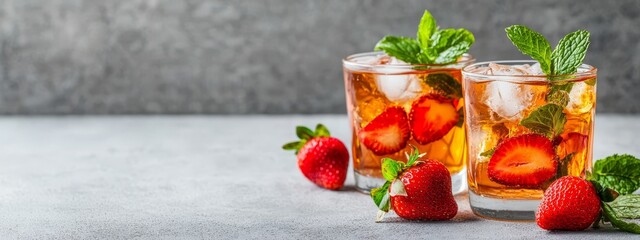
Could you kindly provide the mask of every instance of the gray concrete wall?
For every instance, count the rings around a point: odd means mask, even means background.
[[[599,67],[598,107],[601,112],[639,113],[640,106],[640,0],[599,1],[579,1],[562,0],[524,1],[486,0],[477,1],[459,0],[427,1],[423,0],[399,1],[346,0],[134,0],[0,0],[0,114],[70,114],[170,113],[341,113],[345,111],[340,58],[352,53],[367,51],[385,34],[414,35],[421,12],[427,7],[444,27],[466,27],[475,32],[477,41],[471,52],[481,60],[525,58],[506,40],[503,29],[511,24],[526,24],[548,36],[554,44],[565,33],[581,28],[592,31],[592,43],[586,62]]]

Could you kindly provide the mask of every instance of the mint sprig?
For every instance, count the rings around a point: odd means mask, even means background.
[[[405,62],[412,64],[446,64],[454,62],[463,54],[467,52],[475,40],[473,34],[469,31],[465,29],[438,29],[436,21],[428,10],[425,11],[419,23],[416,39],[406,37],[390,36],[386,36],[377,43],[374,49],[383,51],[389,55]]]
[[[522,53],[531,57],[539,62],[543,72],[548,75],[562,75],[575,73],[583,61],[590,43],[589,39],[590,33],[583,30],[579,30],[568,34],[561,39],[552,52],[549,42],[539,33],[525,26],[519,25],[514,25],[505,29],[507,36],[511,41]]]
[[[612,226],[624,231],[640,234],[640,224],[627,220],[640,218],[640,195],[630,194],[640,189],[640,160],[633,156],[625,154],[620,155],[616,154],[600,160],[596,161],[591,172],[587,173],[587,179],[593,183],[601,200],[603,221],[610,222]]]
[[[549,80],[553,81],[559,79],[555,76],[575,73],[583,61],[590,43],[589,39],[590,35],[588,31],[580,30],[568,34],[561,39],[553,51],[547,39],[539,33],[525,26],[519,25],[514,25],[505,29],[507,36],[511,41],[523,54],[531,56],[533,59],[538,61],[543,72],[549,76]],[[535,132],[544,134],[552,138],[562,133],[566,119],[563,109],[569,101],[569,93],[574,83],[561,83],[553,84],[545,99],[550,103],[540,107],[532,112],[519,123]]]
[[[428,75],[425,80],[425,83],[430,86],[436,91],[441,94],[447,96],[454,98],[462,98],[462,87],[460,83],[452,76],[446,73],[432,73]]]
[[[589,179],[598,183],[603,187],[612,189],[622,195],[630,194],[640,188],[640,159],[634,158],[636,157],[627,154],[619,155],[617,154],[595,162],[591,173]]]
[[[521,120],[520,125],[524,126],[537,133],[543,134],[550,138],[552,138],[562,133],[564,129],[564,126],[567,120],[565,115],[563,111],[563,107],[553,103],[549,103],[540,107],[533,111],[525,118]]]

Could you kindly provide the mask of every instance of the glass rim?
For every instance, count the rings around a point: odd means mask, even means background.
[[[371,52],[367,52],[352,54],[342,59],[343,66],[352,68],[353,67],[365,68],[386,69],[412,70],[413,70],[417,67],[445,67],[451,65],[456,65],[461,64],[470,63],[476,60],[471,54],[465,53],[455,62],[443,64],[377,64],[361,63],[353,61],[354,59],[362,57],[379,55],[383,54],[388,55],[382,51],[375,51]]]
[[[529,64],[531,65],[539,62],[535,60],[499,60],[497,61],[487,61],[470,64],[462,68],[461,72],[464,77],[472,77],[478,79],[475,81],[490,80],[512,82],[542,82],[540,81],[549,82],[550,77],[558,79],[553,81],[556,82],[574,81],[591,77],[596,77],[597,73],[597,68],[591,65],[582,63],[578,68],[578,72],[573,74],[553,75],[541,74],[543,75],[492,75],[481,73],[470,72],[471,70],[483,65],[487,65],[491,63],[495,63],[504,65]]]

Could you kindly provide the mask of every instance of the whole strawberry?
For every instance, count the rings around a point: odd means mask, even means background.
[[[451,179],[450,174],[446,167],[441,163],[434,160],[416,161],[424,155],[419,154],[416,148],[413,153],[407,156],[408,160],[406,164],[387,158],[383,159],[382,168],[383,175],[387,181],[382,187],[372,190],[371,195],[378,208],[381,210],[377,217],[377,221],[382,220],[384,213],[390,210],[394,210],[398,216],[406,219],[415,220],[447,220],[452,218],[456,215],[458,208],[451,190]]]
[[[595,223],[609,223],[614,227],[624,231],[640,234],[640,225],[632,219],[640,219],[640,195],[632,194],[640,188],[640,160],[630,155],[625,154],[621,155],[616,154],[600,160],[596,161],[591,172],[587,172],[586,180],[575,176],[568,176],[562,177],[553,182],[545,191],[544,196],[536,214],[536,222],[541,228],[549,230],[583,230]]]
[[[301,141],[291,142],[284,145],[282,149],[289,150],[294,150],[297,155],[299,168],[305,177],[317,185],[324,188],[332,190],[340,189],[344,184],[347,173],[349,161],[349,154],[347,148],[339,139],[331,137],[327,128],[321,124],[317,124],[315,131],[311,131],[308,127],[300,126],[296,127],[296,133]]]
[[[536,214],[536,222],[541,228],[549,230],[584,230],[593,224],[598,218],[600,214],[600,199],[593,184],[586,180],[573,176],[565,176],[553,182],[545,192],[542,201]]]

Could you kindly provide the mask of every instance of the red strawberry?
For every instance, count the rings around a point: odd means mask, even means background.
[[[282,148],[286,150],[295,150],[297,155],[299,168],[305,177],[319,186],[327,189],[334,190],[340,189],[343,185],[346,178],[349,161],[349,154],[347,148],[339,139],[331,137],[329,131],[323,125],[318,124],[314,132],[305,127],[298,126],[296,130],[297,135],[301,138],[301,141],[287,143]]]
[[[414,139],[421,144],[426,144],[440,139],[445,135],[456,125],[459,120],[459,115],[456,109],[457,100],[452,99],[438,94],[429,94],[421,97],[413,102],[411,111],[409,115],[410,123]]]
[[[406,165],[391,159],[384,159],[382,167],[383,175],[388,181],[380,188],[372,190],[372,196],[375,202],[382,212],[387,212],[390,208],[395,211],[397,215],[403,218],[413,220],[447,220],[452,218],[456,215],[458,207],[451,191],[451,179],[450,174],[446,167],[437,160],[416,161],[424,155],[419,155],[416,148],[413,153],[410,155]],[[378,220],[381,220],[383,215],[378,214]],[[390,197],[386,197],[387,193]]]
[[[406,144],[410,137],[409,127],[406,113],[402,107],[396,107],[388,107],[385,111],[376,117],[370,122],[360,131],[359,136],[365,146],[377,155],[384,155],[394,153],[406,147]]]
[[[391,204],[397,215],[405,219],[422,220],[447,220],[453,218],[456,214],[458,208],[451,190],[451,179],[450,174],[446,167],[440,162],[435,160],[427,160],[424,162],[419,162],[401,174],[399,179],[403,182],[407,196],[397,195],[391,197]]]
[[[556,175],[557,171],[557,162],[555,152],[551,141],[544,136],[537,134],[525,134],[506,139],[499,144],[489,162],[488,167],[488,174],[491,180],[504,185],[534,188],[538,187],[544,182]]]
[[[558,154],[561,159],[570,154],[575,153],[579,153],[583,151],[586,147],[588,143],[588,136],[575,132],[571,132],[567,133],[564,133],[560,135],[561,142],[557,146],[557,150]]]
[[[583,230],[589,227],[597,220],[600,213],[600,200],[592,183],[583,179],[573,176],[565,176],[553,182],[545,192],[541,203],[536,214],[536,222],[541,228],[549,230]]]

